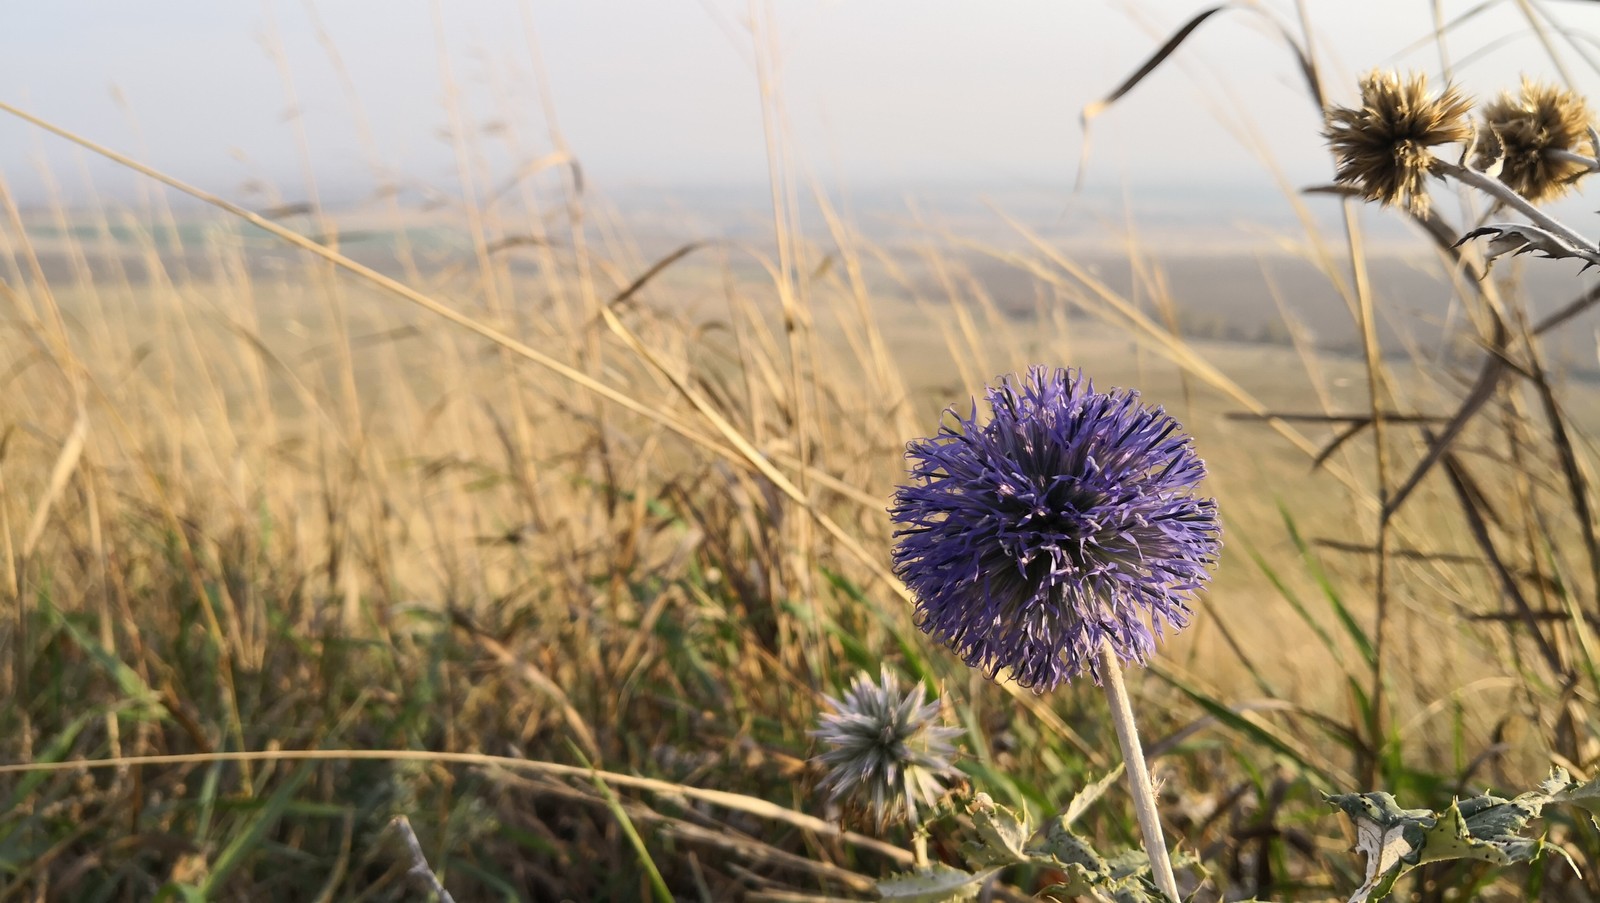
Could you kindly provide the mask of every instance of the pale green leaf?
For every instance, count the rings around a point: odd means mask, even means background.
[[[1095,802],[1124,774],[1124,765],[1119,762],[1114,768],[1101,778],[1087,786],[1073,797],[1061,816],[1062,824],[1069,827]]]
[[[877,889],[882,900],[900,903],[943,903],[947,901],[968,900],[976,898],[983,881],[999,870],[993,867],[975,873],[936,863],[917,871],[896,875],[877,882]]]
[[[1417,866],[1429,862],[1468,859],[1503,865],[1531,860],[1544,848],[1543,842],[1521,836],[1529,820],[1538,815],[1545,795],[1529,793],[1512,800],[1487,795],[1456,801],[1442,814],[1425,809],[1402,809],[1389,793],[1331,795],[1329,802],[1344,810],[1358,831],[1356,849],[1366,857],[1366,878],[1350,899],[1350,903],[1381,899],[1389,894],[1398,878]]]
[[[1546,803],[1573,805],[1587,810],[1598,828],[1600,825],[1600,778],[1581,784],[1572,780],[1565,768],[1557,767],[1552,769],[1550,776],[1540,787],[1540,792],[1544,795]]]
[[[1163,898],[1149,880],[1149,858],[1143,850],[1124,851],[1109,858],[1103,857],[1082,838],[1071,832],[1064,815],[1046,827],[1027,848],[1034,863],[1052,868],[1064,874],[1065,879],[1047,889],[1048,893],[1061,898],[1109,898],[1117,903],[1156,903]]]
[[[986,793],[977,793],[969,804],[968,809],[977,836],[975,840],[963,844],[962,851],[969,864],[976,868],[997,867],[1028,862],[1030,857],[1025,848],[1032,831],[1025,817],[1007,807],[996,804]]]
[[[1066,818],[1062,817],[1051,822],[1033,844],[1028,847],[1028,851],[1035,859],[1045,859],[1058,866],[1078,865],[1092,875],[1109,875],[1111,870],[1105,859],[1098,854],[1085,840],[1073,833],[1067,825]]]

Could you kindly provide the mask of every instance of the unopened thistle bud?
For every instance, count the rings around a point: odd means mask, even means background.
[[[1563,195],[1589,168],[1580,162],[1555,157],[1552,152],[1577,149],[1587,143],[1592,114],[1581,96],[1557,86],[1524,79],[1519,94],[1505,93],[1482,109],[1485,127],[1499,140],[1480,140],[1473,164],[1480,169],[1488,170],[1498,158],[1503,160],[1498,176],[1507,186],[1534,203]]]
[[[896,819],[916,822],[919,804],[931,809],[946,790],[946,781],[958,773],[951,765],[956,753],[951,741],[961,730],[938,724],[939,701],[925,702],[925,690],[920,683],[902,696],[898,682],[885,666],[877,683],[865,672],[858,673],[841,699],[827,698],[834,711],[820,715],[817,729],[810,733],[830,748],[817,758],[826,771],[819,787],[835,801],[845,801],[865,809],[880,830]]]
[[[1436,170],[1437,161],[1429,148],[1468,140],[1471,130],[1466,117],[1472,102],[1450,85],[1440,94],[1430,93],[1425,76],[1418,74],[1403,82],[1396,73],[1374,71],[1361,80],[1361,108],[1329,107],[1325,135],[1335,156],[1337,182],[1354,186],[1368,200],[1401,205],[1421,216],[1430,208],[1425,179]]]

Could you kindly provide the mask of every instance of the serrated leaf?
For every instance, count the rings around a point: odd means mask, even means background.
[[[1545,799],[1539,794],[1523,794],[1509,800],[1487,794],[1459,801],[1455,805],[1463,817],[1472,837],[1497,842],[1506,838],[1520,835],[1530,821],[1540,815]]]
[[[1544,258],[1577,258],[1585,261],[1585,268],[1600,264],[1600,257],[1595,248],[1577,246],[1549,231],[1534,225],[1519,223],[1492,223],[1466,233],[1456,242],[1457,247],[1475,238],[1489,236],[1486,258],[1491,261],[1506,254],[1534,253]]]
[[[1351,897],[1349,903],[1361,903],[1387,895],[1404,868],[1403,858],[1419,845],[1427,827],[1435,820],[1432,811],[1423,809],[1403,810],[1389,793],[1378,792],[1363,794],[1346,794],[1328,797],[1328,801],[1345,812],[1355,826],[1357,834],[1356,851],[1366,856],[1366,873],[1364,882]]]
[[[1077,865],[1096,875],[1110,874],[1110,866],[1084,839],[1071,832],[1064,816],[1053,821],[1035,841],[1028,846],[1027,853],[1035,860],[1043,859],[1058,867]]]
[[[1124,764],[1118,763],[1115,767],[1100,779],[1086,786],[1074,796],[1060,817],[1061,824],[1070,827],[1092,804],[1100,799],[1108,789],[1120,779],[1124,772]]]
[[[1531,860],[1545,847],[1541,842],[1520,836],[1528,821],[1539,814],[1544,794],[1527,794],[1512,800],[1487,795],[1456,801],[1442,814],[1425,809],[1402,809],[1389,793],[1376,793],[1334,795],[1327,799],[1345,812],[1357,829],[1357,850],[1367,858],[1365,880],[1350,898],[1349,903],[1364,903],[1387,896],[1400,876],[1423,863],[1463,859],[1478,860],[1500,865]]]
[[[987,794],[977,793],[967,807],[977,838],[962,845],[962,853],[972,867],[983,871],[971,880],[978,882],[1003,868],[1027,863],[1061,872],[1063,879],[1048,891],[1066,897],[1090,897],[1122,903],[1158,903],[1166,899],[1150,880],[1150,862],[1144,851],[1135,849],[1118,853],[1107,859],[1071,830],[1072,821],[1120,774],[1120,769],[1084,790],[1063,815],[1056,817],[1037,833],[1032,833],[1025,817],[1006,807],[995,804]],[[920,888],[908,886],[907,892],[921,892]],[[946,874],[942,880],[955,881]],[[930,899],[955,899],[938,896]]]
[[[1540,786],[1540,791],[1546,804],[1554,803],[1578,806],[1588,811],[1596,826],[1600,828],[1600,778],[1581,784],[1572,780],[1566,769],[1558,767],[1552,769],[1550,776]]]
[[[1112,880],[1120,881],[1146,875],[1150,870],[1149,855],[1142,849],[1131,849],[1108,858],[1106,865]],[[1172,864],[1176,869],[1190,863],[1183,855],[1171,855]]]
[[[977,793],[970,803],[968,810],[977,834],[977,840],[962,844],[963,855],[974,868],[995,867],[1024,863],[1031,859],[1024,848],[1032,832],[1025,818],[1007,807],[997,805],[986,793]]]
[[[1471,859],[1503,865],[1531,859],[1538,853],[1539,843],[1522,838],[1519,833],[1536,813],[1517,802],[1488,796],[1453,802],[1426,834],[1419,855],[1418,863],[1465,859]]]
[[[1067,874],[1068,880],[1046,887],[1041,893],[1065,899],[1083,898],[1098,899],[1110,898],[1115,903],[1167,903],[1166,898],[1152,885],[1144,879],[1135,879],[1109,884],[1102,880],[1091,880],[1069,870]]]
[[[936,863],[917,871],[896,875],[877,882],[877,889],[882,900],[900,903],[942,903],[946,901],[975,899],[983,882],[999,869],[991,868],[974,873],[942,864]]]
[[[1064,879],[1047,890],[1062,897],[1108,897],[1117,903],[1159,903],[1163,898],[1148,878],[1150,868],[1148,856],[1141,850],[1124,851],[1107,858],[1095,851],[1088,842],[1071,831],[1066,817],[1062,816],[1051,823],[1027,848],[1033,863],[1055,869],[1064,875]]]

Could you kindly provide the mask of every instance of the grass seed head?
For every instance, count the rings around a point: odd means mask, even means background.
[[[1435,170],[1435,158],[1429,148],[1465,141],[1471,136],[1467,114],[1472,102],[1451,85],[1436,95],[1429,90],[1425,76],[1417,74],[1404,81],[1394,72],[1374,71],[1361,81],[1361,104],[1360,108],[1329,107],[1325,134],[1336,161],[1336,182],[1355,186],[1367,200],[1402,206],[1421,216],[1430,209],[1425,179]]]

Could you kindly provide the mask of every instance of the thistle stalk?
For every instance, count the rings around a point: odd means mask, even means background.
[[[1110,707],[1112,719],[1125,762],[1129,788],[1154,880],[1158,888],[1174,902],[1181,901],[1159,817],[1153,784],[1138,735],[1133,711],[1123,678],[1121,662],[1109,637],[1101,641],[1099,671]]]
[[[1553,148],[1543,151],[1545,155],[1553,160],[1572,164],[1576,166],[1581,166],[1590,171],[1600,171],[1600,159],[1564,148]]]
[[[1493,198],[1526,217],[1530,222],[1570,244],[1576,249],[1593,253],[1597,250],[1596,244],[1578,232],[1537,207],[1500,180],[1472,168],[1436,158],[1436,172],[1448,176]]]
[[[1191,440],[1168,414],[1127,389],[1100,393],[1080,371],[1034,367],[986,390],[987,418],[974,399],[968,415],[950,409],[936,436],[908,443],[910,482],[897,488],[890,513],[896,527],[895,570],[917,601],[917,626],[992,679],[1003,669],[1015,683],[1042,693],[1087,672],[1106,690],[1155,884],[1167,898],[1180,899],[1122,674],[1123,662],[1146,663],[1167,631],[1186,627],[1192,613],[1189,601],[1208,581],[1221,544],[1216,502],[1197,493],[1206,472]]]

